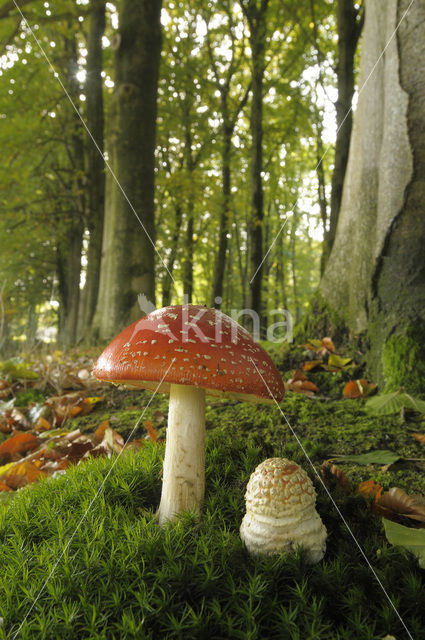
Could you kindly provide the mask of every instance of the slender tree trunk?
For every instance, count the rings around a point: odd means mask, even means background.
[[[355,87],[354,66],[354,58],[363,23],[355,7],[355,0],[338,0],[337,9],[338,51],[337,74],[337,81],[338,95],[336,105],[336,116],[337,134],[335,148],[334,170],[332,177],[331,204],[329,230],[326,240],[326,248],[324,254],[325,263],[334,243],[341,204],[343,184],[347,166],[352,128],[352,101]]]
[[[116,56],[115,90],[111,110],[111,139],[113,166],[119,185],[112,182],[106,217],[102,248],[103,255],[101,268],[106,274],[100,281],[105,290],[98,300],[95,321],[101,339],[107,339],[141,315],[137,300],[138,294],[143,293],[151,302],[155,304],[155,287],[154,266],[155,262],[154,193],[154,160],[156,125],[158,76],[161,47],[161,29],[160,22],[161,0],[121,0],[119,37]]]
[[[300,319],[300,312],[298,296],[297,268],[296,265],[296,232],[298,224],[298,218],[294,211],[294,214],[292,220],[291,235],[290,239],[291,245],[291,271],[293,287],[293,291],[295,314],[295,323],[298,323]]]
[[[219,235],[218,250],[215,264],[213,290],[211,306],[219,309],[222,303],[216,300],[223,299],[223,289],[224,277],[226,266],[226,258],[228,243],[229,212],[231,199],[231,168],[230,164],[231,158],[231,140],[233,131],[233,127],[225,124],[223,128],[222,169],[222,199],[219,229]],[[226,121],[228,118],[226,112],[223,115]]]
[[[193,236],[194,228],[194,218],[193,201],[191,197],[188,204],[187,219],[186,234],[185,251],[184,274],[184,293],[187,297],[187,302],[191,304],[193,293],[193,268],[194,246]]]
[[[87,226],[89,233],[89,241],[87,255],[86,283],[83,291],[84,307],[82,311],[82,325],[81,332],[83,336],[89,334],[92,321],[95,311],[99,286],[103,228],[104,224],[105,176],[103,155],[104,149],[104,115],[102,77],[102,38],[105,28],[105,10],[106,2],[100,3],[96,0],[91,0],[92,8],[89,18],[89,25],[87,41],[87,58],[85,91],[86,97],[86,113],[87,125],[91,135],[86,137],[87,179]]]
[[[180,229],[182,221],[182,209],[180,204],[177,203],[175,213],[175,226],[172,238],[170,244],[170,251],[166,265],[167,266],[167,270],[164,275],[164,280],[162,290],[162,306],[168,306],[171,301],[171,290],[172,282],[169,274],[173,273],[177,252],[180,233]]]
[[[84,229],[84,215],[85,205],[83,180],[84,172],[84,152],[83,131],[81,121],[76,113],[72,111],[69,153],[71,168],[71,178],[68,184],[67,202],[72,204],[72,210],[66,212],[59,222],[60,235],[56,249],[57,272],[59,283],[60,302],[59,341],[64,348],[76,344],[80,293],[80,282],[82,241]],[[77,56],[77,48],[74,36],[66,39],[64,45],[66,56],[68,87],[69,93],[74,102],[78,104],[79,87],[76,75],[78,69]]]
[[[250,259],[250,294],[249,305],[259,316],[261,322],[262,314],[262,291],[263,269],[261,265],[263,257],[263,187],[262,183],[263,151],[262,147],[263,135],[263,82],[265,66],[266,26],[266,16],[268,4],[268,0],[261,0],[260,7],[255,0],[241,0],[241,6],[249,24],[250,33],[249,37],[252,56],[252,96],[250,120],[251,144],[251,212],[249,230],[251,248]]]

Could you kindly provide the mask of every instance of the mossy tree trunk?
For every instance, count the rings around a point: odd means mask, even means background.
[[[137,300],[138,294],[143,293],[151,302],[155,304],[155,272],[154,181],[157,93],[161,43],[160,13],[162,0],[123,0],[120,6],[120,27],[116,42],[115,71],[115,87],[110,116],[108,149],[112,166],[117,180],[109,180],[102,249],[101,282],[95,320],[95,326],[100,339],[108,339],[120,329],[139,317],[141,312]]]
[[[378,0],[368,0],[360,69],[360,87],[367,79],[379,57],[379,63],[360,94],[355,119],[338,226],[334,244],[321,285],[321,291],[328,304],[335,309],[344,310],[345,319],[352,332],[367,332],[370,344],[369,369],[376,380],[392,388],[402,385],[413,391],[425,391],[425,263],[424,259],[425,231],[425,77],[418,62],[425,56],[425,5],[413,2],[406,16],[409,0],[389,0],[384,5]],[[400,21],[396,36],[390,40]],[[384,55],[380,55],[389,41]]]

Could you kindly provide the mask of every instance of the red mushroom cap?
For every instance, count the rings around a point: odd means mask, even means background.
[[[94,367],[94,375],[99,379],[136,388],[142,387],[155,390],[169,367],[169,369],[158,391],[169,392],[170,384],[181,384],[205,388],[212,395],[230,394],[238,399],[257,402],[280,401],[284,395],[283,381],[270,357],[264,349],[254,341],[250,334],[236,322],[219,310],[193,305],[175,305],[153,311],[123,330],[103,351]]]

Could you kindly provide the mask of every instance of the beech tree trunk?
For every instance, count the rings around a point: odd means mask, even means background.
[[[100,293],[97,304],[95,324],[100,339],[108,339],[140,316],[141,312],[137,302],[138,294],[143,294],[155,305],[155,274],[154,267],[156,254],[153,244],[155,240],[154,215],[154,152],[155,148],[158,78],[161,47],[161,29],[160,22],[161,0],[123,0],[120,6],[120,23],[115,60],[115,88],[110,117],[110,138],[108,147],[112,166],[119,184],[114,179],[109,179],[105,225],[103,236]]]
[[[103,156],[104,148],[104,114],[102,76],[102,38],[105,28],[105,10],[106,2],[92,1],[93,9],[89,16],[89,25],[87,41],[87,58],[85,90],[86,98],[86,120],[91,136],[87,135],[86,140],[87,209],[86,218],[89,235],[89,242],[87,254],[87,262],[86,281],[83,293],[84,307],[82,311],[82,320],[81,335],[86,336],[90,333],[91,324],[95,311],[99,286],[103,228],[104,222],[105,184],[105,173]]]
[[[366,332],[370,342],[369,367],[374,380],[387,383],[387,389],[403,385],[414,391],[425,391],[425,263],[424,259],[425,227],[425,76],[418,62],[425,57],[425,7],[423,3],[413,3],[360,95],[355,117],[339,221],[334,244],[321,285],[321,291],[329,305],[345,314],[345,319],[352,332]],[[360,86],[366,80],[408,7],[408,0],[367,0],[365,27],[360,69]]]

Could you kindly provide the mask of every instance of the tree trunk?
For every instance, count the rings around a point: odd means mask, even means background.
[[[334,243],[341,203],[343,184],[347,166],[352,128],[352,102],[355,84],[354,71],[354,58],[364,19],[359,19],[354,0],[338,0],[337,9],[338,51],[337,74],[337,83],[338,95],[336,105],[336,118],[337,132],[335,148],[334,168],[332,178],[330,222],[328,232],[325,237],[325,248],[323,254],[323,260],[325,264]]]
[[[56,260],[60,299],[59,322],[59,343],[64,347],[70,347],[76,343],[80,294],[80,281],[82,242],[84,227],[84,213],[85,205],[83,180],[84,172],[84,154],[83,131],[81,121],[78,115],[73,110],[71,120],[71,127],[68,151],[68,155],[70,159],[70,177],[67,187],[67,204],[61,206],[72,207],[58,219],[59,235],[56,247]],[[68,91],[75,104],[78,104],[79,87],[76,75],[78,68],[76,39],[72,36],[65,39],[64,47],[67,67]]]
[[[337,310],[345,309],[345,320],[353,332],[367,331],[370,343],[369,366],[375,380],[387,383],[389,389],[402,384],[414,391],[425,391],[425,264],[423,259],[425,242],[425,219],[423,213],[425,196],[425,77],[417,62],[425,57],[425,8],[423,3],[413,3],[372,76],[361,93],[355,118],[338,228],[335,241],[321,285],[321,290],[328,303]],[[378,0],[368,0],[366,4],[366,19],[360,71],[360,84],[364,82],[407,9],[409,0],[389,0],[384,5]]]
[[[99,3],[91,0],[92,8],[89,18],[89,27],[87,41],[87,58],[85,91],[86,97],[86,114],[87,126],[91,135],[86,136],[87,180],[87,212],[86,217],[89,234],[89,241],[87,255],[87,262],[86,281],[83,293],[84,304],[81,333],[84,337],[89,334],[92,321],[95,311],[99,286],[103,228],[104,224],[105,178],[103,154],[104,150],[104,126],[102,73],[102,38],[105,28],[105,2]]]
[[[252,101],[251,108],[250,127],[252,143],[251,158],[251,213],[249,233],[251,237],[250,272],[253,279],[250,285],[250,298],[249,302],[251,309],[258,313],[261,319],[262,311],[262,290],[263,268],[261,264],[263,257],[263,200],[262,169],[262,148],[263,126],[262,120],[263,100],[264,48],[261,34],[257,33],[255,38],[250,37],[253,59]]]
[[[228,240],[227,236],[229,229],[229,211],[231,199],[231,168],[230,164],[231,146],[231,140],[234,127],[224,124],[223,129],[222,168],[222,199],[219,229],[219,239],[217,256],[215,261],[214,278],[211,306],[220,309],[223,296],[223,285],[226,266],[226,257],[228,245]],[[228,117],[224,112],[223,116],[227,121]]]
[[[194,225],[194,221],[193,200],[192,196],[188,204],[186,235],[185,251],[184,274],[183,279],[184,289],[184,293],[187,297],[187,302],[191,304],[193,293],[193,263],[194,243],[193,239]]]
[[[162,307],[168,306],[171,301],[171,290],[172,282],[170,274],[172,275],[177,254],[178,244],[180,233],[180,229],[182,221],[182,209],[180,204],[177,204],[175,214],[175,229],[170,244],[170,251],[166,265],[167,269],[164,275],[164,280],[162,290]]]
[[[111,183],[102,244],[101,288],[105,288],[98,300],[95,321],[101,339],[108,339],[120,329],[139,317],[138,294],[143,293],[154,305],[155,301],[155,279],[154,274],[155,252],[153,244],[155,240],[154,217],[154,166],[157,102],[157,92],[161,44],[161,29],[160,22],[161,0],[123,0],[121,4],[120,25],[116,55],[115,89],[111,111],[111,161],[118,182]]]

